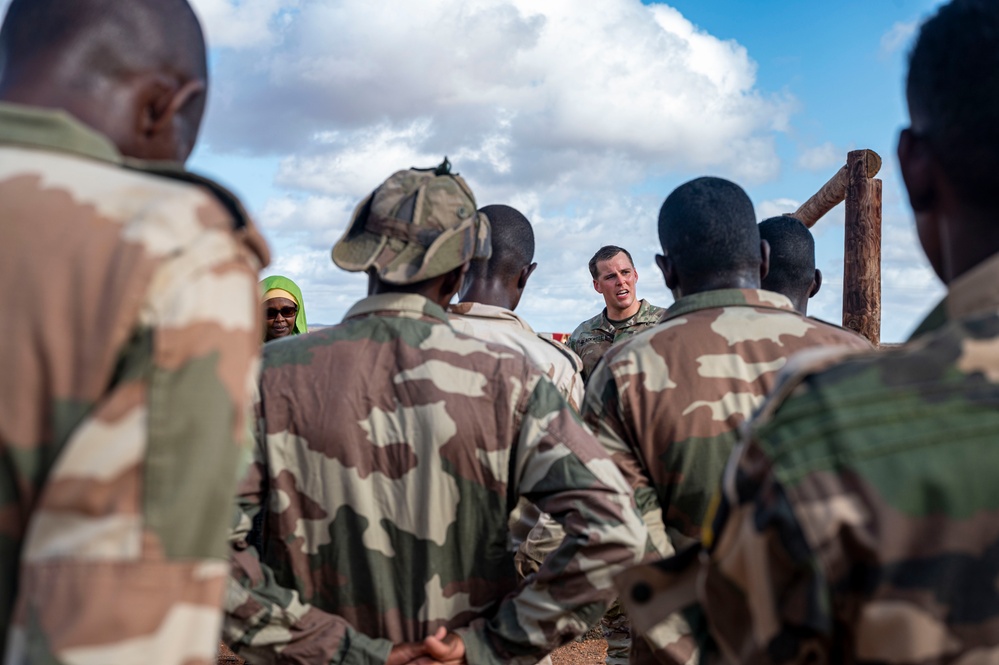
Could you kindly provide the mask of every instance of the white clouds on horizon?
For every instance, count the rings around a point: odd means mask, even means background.
[[[231,35],[244,5],[227,0],[196,0],[216,52],[215,96],[205,135],[215,151],[291,152],[299,158],[343,160],[338,147],[348,146],[378,174],[398,169],[400,155],[464,156],[464,168],[496,183],[557,185],[567,171],[585,169],[588,160],[610,159],[637,176],[693,168],[716,171],[755,183],[774,177],[780,164],[774,148],[774,133],[785,130],[794,99],[762,94],[756,87],[756,66],[741,45],[703,33],[668,5],[643,6],[638,0],[610,0],[597,6],[562,0],[539,7],[527,0],[447,0],[385,7],[357,0],[301,2],[266,0],[272,15],[261,40],[245,40],[240,47]],[[369,141],[373,132],[394,135],[400,150],[386,152],[378,141]],[[243,23],[262,25],[259,9]],[[314,139],[334,135],[334,144]]]

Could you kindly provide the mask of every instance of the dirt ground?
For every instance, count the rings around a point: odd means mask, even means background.
[[[551,655],[553,665],[602,665],[605,661],[607,644],[603,639],[595,638],[571,643],[554,651]]]

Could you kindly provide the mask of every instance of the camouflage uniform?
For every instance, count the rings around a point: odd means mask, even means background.
[[[704,543],[711,556],[689,554],[668,563],[669,572],[655,567],[632,570],[625,581],[628,595],[639,581],[648,583],[637,596],[653,600],[639,605],[652,622],[699,598],[717,645],[730,662],[775,663],[992,663],[999,657],[999,588],[996,584],[999,546],[999,500],[994,478],[999,462],[999,290],[999,255],[953,282],[946,300],[931,314],[906,346],[847,358],[798,358],[759,413],[726,467],[718,511]]]
[[[127,166],[110,142],[60,112],[0,104],[0,274],[9,321],[0,353],[0,622],[6,663],[213,664],[221,619],[219,608],[228,571],[226,540],[240,452],[246,441],[249,389],[261,338],[255,276],[267,250],[231,196],[204,180],[198,187],[182,179],[197,179],[179,172],[168,178]]]
[[[567,344],[583,361],[583,376],[587,381],[600,360],[614,343],[631,337],[657,324],[666,310],[652,305],[642,298],[638,312],[628,319],[615,325],[608,319],[606,307],[600,314],[578,325],[569,338]]]
[[[583,363],[566,345],[538,336],[526,322],[510,309],[472,302],[449,305],[449,320],[454,329],[482,340],[504,345],[521,352],[540,370],[544,372],[577,413],[583,398],[583,383],[580,371]],[[558,545],[564,537],[564,531],[532,503],[522,499],[511,515],[510,545],[518,553],[515,557],[519,573],[523,576],[537,572],[544,560]]]
[[[235,544],[235,579],[228,596],[227,643],[253,662],[383,663],[393,643],[421,640],[443,625],[462,635],[469,663],[532,663],[595,623],[612,597],[611,574],[638,561],[647,534],[619,471],[555,388],[522,354],[453,331],[442,307],[417,294],[385,293],[360,300],[338,326],[267,346],[260,388],[258,444],[252,469],[239,495],[243,516]],[[395,174],[359,207],[344,238],[334,247],[334,259],[342,268],[375,270],[383,282],[404,284],[461,265],[475,255],[488,254],[488,220],[465,223],[477,208],[465,184],[454,176],[410,171]],[[528,584],[520,586],[508,542],[508,514],[522,495],[563,523],[568,536]],[[262,553],[247,545],[245,535],[253,515],[266,510]]]
[[[450,322],[454,329],[474,337],[513,348],[523,353],[551,380],[567,400],[574,410],[579,411],[583,396],[582,363],[579,357],[565,345],[536,334],[528,323],[514,312],[505,308],[478,303],[470,302],[449,305]]]
[[[659,327],[611,349],[588,383],[582,415],[626,475],[660,556],[666,556],[683,546],[697,541],[707,508],[737,435],[736,428],[759,406],[789,356],[808,347],[841,345],[869,350],[870,344],[856,335],[806,318],[797,313],[786,296],[763,290],[729,289],[699,293],[679,299],[665,314]],[[691,639],[676,637],[671,656],[683,664],[693,657]]]

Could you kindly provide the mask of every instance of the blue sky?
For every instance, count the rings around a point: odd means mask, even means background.
[[[333,324],[364,291],[364,278],[339,272],[328,260],[328,248],[344,228],[353,205],[395,169],[437,162],[445,151],[478,193],[479,203],[512,203],[535,223],[540,266],[518,311],[538,330],[568,331],[603,307],[585,269],[588,258],[603,243],[631,248],[640,274],[639,294],[662,306],[672,302],[653,263],[657,207],[675,186],[700,175],[723,175],[745,186],[760,217],[792,210],[836,171],[850,149],[871,148],[883,156],[885,239],[883,340],[900,341],[942,292],[918,251],[894,158],[895,138],[906,119],[903,100],[904,61],[915,27],[938,3],[913,0],[845,1],[833,3],[715,0],[681,0],[644,6],[635,0],[574,3],[569,0],[429,0],[425,3],[372,5],[356,0],[195,0],[212,46],[212,95],[202,142],[189,166],[224,181],[246,200],[275,249],[275,270],[301,283],[311,322]],[[812,314],[839,320],[843,248],[841,206],[813,228],[826,286],[813,302]]]

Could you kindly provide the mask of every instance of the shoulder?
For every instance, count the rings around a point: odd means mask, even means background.
[[[581,372],[583,367],[582,361],[576,353],[570,349],[567,345],[537,334],[536,339],[540,340],[541,343],[551,351],[553,350],[569,364],[574,372]]]
[[[0,182],[20,188],[26,196],[36,195],[52,200],[52,205],[85,207],[104,222],[120,225],[122,235],[127,241],[139,243],[152,256],[168,256],[182,250],[189,244],[212,234],[230,235],[251,233],[255,236],[245,243],[261,264],[266,263],[267,250],[236,197],[209,180],[174,167],[129,163],[120,165],[53,151],[2,145],[0,149]]]
[[[816,324],[818,328],[817,333],[822,334],[843,345],[861,349],[872,349],[873,347],[869,341],[864,337],[849,329],[826,321],[815,317],[807,317],[808,321]]]

